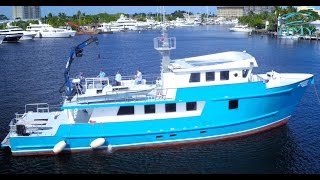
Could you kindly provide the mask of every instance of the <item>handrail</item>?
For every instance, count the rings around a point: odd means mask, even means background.
[[[164,88],[156,87],[155,85],[155,88],[150,90],[150,92],[146,93],[145,93],[138,91],[127,91],[129,90],[117,91],[107,92],[102,96],[101,96],[99,100],[94,100],[90,99],[92,98],[91,96],[87,97],[81,97],[81,100],[78,95],[77,98],[73,101],[71,102],[75,102],[80,104],[99,103],[109,103],[120,102],[118,103],[127,102],[134,102],[138,101],[142,102],[151,101],[168,100],[172,100],[172,98],[168,96],[168,92],[171,90],[176,90],[176,88]],[[114,96],[118,96],[119,97],[115,98],[114,97]],[[117,95],[122,95],[124,96],[119,96]]]
[[[30,104],[26,104],[25,107],[25,113],[29,112],[27,111],[31,109],[31,107],[34,107],[35,105],[36,111],[31,111],[34,112],[50,112],[49,104],[47,103],[34,103]]]
[[[255,82],[262,81],[263,83],[267,83],[268,81],[269,80],[265,79],[257,74],[250,74],[249,81],[251,82]]]
[[[115,76],[107,76],[102,78],[98,77],[92,77],[84,78],[84,82],[79,82],[83,85],[88,88],[89,84],[92,84],[92,87],[95,87],[96,84],[101,84],[101,82],[104,82],[106,86],[107,85],[115,85]],[[159,75],[142,75],[142,79],[144,79],[146,84],[156,84],[160,77]],[[121,79],[121,81],[134,80],[134,76],[122,76]],[[71,82],[75,79],[79,79],[77,78],[73,78],[72,77]]]

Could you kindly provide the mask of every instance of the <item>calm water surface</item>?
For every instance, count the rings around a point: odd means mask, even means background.
[[[193,173],[209,174],[220,173],[256,173],[260,174],[281,173],[315,174],[320,172],[320,130],[320,109],[315,90],[320,94],[319,64],[320,58],[320,42],[281,40],[266,36],[256,35],[249,36],[241,33],[233,33],[228,31],[228,27],[222,26],[209,26],[205,27],[183,28],[170,29],[169,34],[177,38],[177,49],[171,52],[171,59],[188,57],[233,50],[238,51],[246,51],[256,57],[259,67],[254,70],[255,74],[273,70],[280,72],[295,73],[311,73],[315,75],[315,87],[310,85],[287,125],[262,133],[237,139],[201,144],[194,144],[144,149],[120,151],[110,153],[103,151],[56,155],[58,156],[37,156],[13,157],[9,150],[0,150],[0,173],[57,174],[91,173],[95,174],[126,173],[155,173],[159,174],[178,173],[188,174]],[[65,39],[38,39],[16,43],[3,43],[0,48],[0,140],[4,138],[8,131],[8,125],[15,112],[24,113],[24,105],[30,103],[48,103],[57,106],[61,101],[61,95],[58,91],[64,80],[63,74],[70,48],[86,40],[89,36],[83,35]],[[104,69],[107,75],[114,75],[118,69],[125,75],[133,75],[138,67],[145,74],[159,75],[160,71],[160,54],[153,47],[153,38],[160,35],[160,31],[152,31],[119,33],[103,35],[98,35],[99,45],[91,44],[84,49],[84,56],[74,61],[71,68],[71,77],[82,71],[87,77],[98,75],[100,67]]]

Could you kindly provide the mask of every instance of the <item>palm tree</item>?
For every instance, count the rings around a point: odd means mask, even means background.
[[[80,26],[80,21],[81,11],[79,9],[77,12],[77,15],[79,23],[78,23]]]
[[[277,17],[282,15],[283,13],[284,15],[283,9],[279,6],[274,6],[274,13],[276,16]]]

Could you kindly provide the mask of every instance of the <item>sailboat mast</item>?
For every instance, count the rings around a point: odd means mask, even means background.
[[[206,23],[208,23],[208,5],[207,8],[207,15],[206,13],[207,16]]]

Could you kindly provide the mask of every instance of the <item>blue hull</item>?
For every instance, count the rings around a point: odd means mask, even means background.
[[[166,145],[176,143],[198,142],[200,141],[221,139],[251,134],[272,128],[286,123],[294,111],[305,91],[307,86],[302,86],[300,82],[285,86],[268,89],[267,90],[262,82],[235,84],[205,87],[187,88],[178,89],[175,103],[184,102],[204,101],[205,105],[200,116],[154,120],[100,123],[90,124],[86,123],[82,124],[62,124],[55,135],[51,136],[22,136],[10,138],[10,147],[13,155],[49,154],[53,153],[52,149],[58,142],[63,140],[68,144],[64,150],[73,151],[92,150],[89,143],[98,138],[105,138],[105,142],[100,148],[123,148],[138,147],[148,145]],[[234,109],[228,109],[229,100],[238,100],[238,108]],[[99,105],[88,105],[84,108],[95,108]],[[313,82],[313,77],[308,79],[308,85]],[[163,101],[157,101],[157,103],[168,103]],[[143,104],[152,104],[152,102],[146,102]]]

